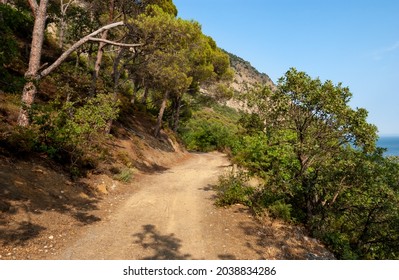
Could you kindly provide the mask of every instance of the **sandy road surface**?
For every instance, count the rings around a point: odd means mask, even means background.
[[[208,154],[194,154],[182,163],[165,171],[150,175],[146,175],[141,178],[139,184],[139,191],[129,198],[118,210],[108,222],[89,227],[77,241],[54,258],[61,259],[214,259],[223,258],[226,254],[227,243],[219,244],[222,236],[220,234],[229,231],[223,224],[217,221],[217,210],[213,204],[214,193],[211,189],[212,184],[216,183],[219,175],[225,170],[229,163],[224,155],[216,153]],[[216,236],[210,234],[217,230]]]

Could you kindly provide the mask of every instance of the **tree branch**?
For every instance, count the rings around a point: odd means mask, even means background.
[[[72,3],[76,1],[74,0],[70,0],[69,2],[64,4],[62,0],[61,3],[61,11],[62,13],[66,13],[67,10]]]
[[[346,178],[346,176],[344,176],[340,182],[341,187],[338,189],[334,195],[332,200],[328,204],[328,206],[332,206],[334,204],[342,190],[346,189],[345,188],[345,186],[344,182]]]
[[[33,13],[34,17],[36,17],[36,15],[38,8],[38,4],[36,0],[28,0],[29,5]]]
[[[142,44],[130,44],[120,43],[104,39],[92,37],[91,38],[90,36],[89,41],[101,42],[107,44],[109,44],[122,47],[135,47],[142,46]]]
[[[123,21],[119,21],[119,22],[109,24],[100,28],[99,29],[84,37],[78,41],[74,44],[66,51],[52,64],[38,75],[37,79],[39,79],[45,76],[46,76],[59,66],[70,54],[76,50],[81,46],[90,40],[95,36],[105,31],[119,26],[123,26],[124,22]]]

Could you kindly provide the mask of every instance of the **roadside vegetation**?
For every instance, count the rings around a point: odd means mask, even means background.
[[[397,230],[399,219],[399,159],[395,157],[383,157],[383,149],[376,147],[377,128],[367,122],[367,111],[363,109],[353,109],[348,106],[351,96],[349,89],[339,84],[335,85],[330,81],[323,82],[295,69],[291,69],[280,80],[275,91],[266,87],[255,90],[246,96],[248,104],[253,108],[253,114],[245,114],[239,123],[244,132],[234,141],[235,145],[231,147],[233,161],[242,167],[247,176],[255,176],[263,182],[257,187],[251,188],[241,173],[233,173],[220,179],[218,204],[242,203],[253,207],[255,211],[266,210],[270,215],[295,223],[305,224],[313,236],[323,240],[338,257],[344,259],[398,259],[399,237]]]

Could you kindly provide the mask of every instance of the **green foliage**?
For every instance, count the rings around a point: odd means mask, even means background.
[[[32,19],[21,12],[8,5],[0,4],[0,88],[1,88],[8,92],[15,92],[22,89],[24,81],[22,77],[15,77],[9,72],[7,68],[11,67],[12,64],[20,60],[20,53],[18,43],[18,38],[24,40],[30,37],[29,32],[31,32],[32,24]]]
[[[268,156],[268,152],[267,139],[265,135],[261,133],[257,135],[248,136],[243,136],[238,143],[233,149],[234,161],[248,169],[251,174],[256,174],[264,178],[268,174],[264,173],[269,169],[270,164],[271,164]]]
[[[291,215],[292,207],[290,204],[286,204],[283,200],[280,200],[276,201],[267,208],[270,213],[274,218],[278,218],[286,221],[290,221],[291,219]]]
[[[287,192],[292,180],[292,172],[297,169],[299,164],[293,155],[293,147],[285,144],[294,137],[290,131],[283,131],[279,134],[279,138],[271,137],[267,137],[264,132],[259,132],[242,136],[233,149],[233,160],[247,169],[252,174],[264,179],[273,190],[277,193]]]
[[[331,250],[335,253],[338,258],[348,260],[355,260],[359,258],[359,257],[353,250],[350,245],[350,241],[346,235],[338,231],[331,231],[323,237],[323,240],[330,246],[330,250]]]
[[[18,11],[23,12],[30,13],[31,11],[28,1],[24,0],[9,0],[7,1],[10,5],[11,3]]]
[[[146,1],[141,1],[146,3],[146,5],[156,5],[160,7],[163,11],[176,17],[178,12],[177,9],[172,0],[148,0]]]
[[[398,215],[399,211],[399,161],[382,157],[382,151],[376,148],[376,128],[366,122],[367,111],[363,109],[351,109],[348,104],[352,95],[342,84],[335,85],[330,81],[322,82],[294,69],[290,69],[279,82],[277,89],[273,91],[267,88],[257,89],[248,96],[247,103],[257,114],[243,116],[240,122],[246,133],[235,145],[233,151],[234,160],[265,181],[265,186],[253,195],[253,204],[259,207],[267,208],[272,215],[288,220],[293,218],[306,224],[315,236],[325,241],[339,258],[350,259],[399,259]]]
[[[177,130],[179,122],[181,103],[186,92],[193,94],[198,92],[200,84],[207,81],[225,81],[229,79],[227,73],[230,69],[228,56],[219,49],[213,40],[203,34],[200,26],[197,22],[184,20],[176,17],[154,4],[146,7],[146,12],[129,21],[128,27],[143,46],[139,48],[141,55],[136,55],[129,64],[130,74],[137,89],[145,88],[150,94],[157,95],[161,94],[164,98],[172,101],[172,118],[173,130]],[[215,89],[221,97],[231,96],[231,90],[225,85],[221,84]],[[159,115],[157,129],[160,127],[165,107],[165,100],[159,104]]]
[[[251,135],[258,134],[259,132],[264,130],[264,123],[258,114],[254,114],[244,113],[246,114],[242,114],[241,118],[239,119],[239,123],[245,130],[245,134]]]
[[[17,155],[21,155],[28,154],[33,151],[34,151],[36,147],[36,143],[38,142],[38,135],[36,131],[32,129],[16,128],[4,139],[4,146]]]
[[[27,16],[23,13],[16,10],[8,5],[0,4],[0,67],[4,63],[9,63],[14,57],[18,55],[18,47],[16,39],[17,37],[21,38],[28,37],[32,27],[32,19]]]
[[[186,127],[187,131],[183,137],[187,147],[190,150],[194,150],[198,151],[207,152],[214,150],[220,150],[228,146],[226,141],[229,137],[229,131],[220,123],[215,123],[208,120],[200,121],[193,120],[188,123]]]
[[[180,19],[176,19],[173,15],[166,13],[158,6],[147,6],[148,13],[139,15],[137,18],[129,22],[129,27],[139,39],[143,46],[140,51],[146,58],[140,57],[136,57],[130,66],[133,79],[142,83],[143,78],[146,84],[145,86],[159,91],[179,94],[186,91],[194,79],[190,74],[190,61],[191,55],[189,51],[192,42],[197,42],[202,33],[198,24]]]
[[[84,36],[88,34],[98,28],[98,23],[94,22],[90,16],[90,11],[78,6],[73,5],[69,7],[67,13],[69,25],[68,23],[66,33],[67,40],[71,42],[75,42]],[[83,48],[87,48],[87,46],[83,46]]]
[[[234,122],[224,114],[227,112],[220,111],[218,112],[213,109],[204,109],[204,110],[194,113],[192,118],[187,121],[180,130],[181,137],[189,150],[192,150],[206,152],[214,150],[218,150],[223,151],[233,146],[237,138],[236,133],[238,132],[238,128]]]
[[[224,206],[236,204],[240,203],[241,204],[249,206],[252,206],[252,200],[251,198],[254,192],[253,188],[246,185],[248,178],[247,174],[242,172],[238,172],[237,174],[232,173],[219,177],[219,183],[215,188],[217,191],[217,197],[216,204],[220,206]]]
[[[330,208],[328,212],[313,218],[316,225],[316,234],[330,244],[337,255],[345,259],[347,254],[357,258],[368,259],[398,259],[398,253],[399,235],[397,231],[399,207],[399,194],[398,190],[399,166],[397,160],[382,157],[382,150],[370,155],[364,155],[356,151],[353,158],[353,168],[351,172],[351,188],[346,190]]]
[[[3,67],[3,63],[8,63],[17,53],[17,45],[16,41],[13,37],[13,31],[10,26],[11,26],[12,20],[14,13],[13,9],[5,5],[0,4],[0,67]]]
[[[132,1],[131,7],[130,7],[133,13],[134,14],[139,15],[137,14],[142,14],[148,12],[148,7],[151,6],[156,6],[161,9],[162,9],[162,11],[172,16],[176,17],[178,12],[177,9],[172,0],[142,0],[140,1]],[[127,8],[125,5],[125,9]]]
[[[102,144],[106,139],[106,131],[109,121],[116,119],[118,115],[118,104],[111,95],[103,94],[98,94],[97,96],[88,99],[83,102],[75,102],[67,101],[62,103],[58,101],[52,102],[46,106],[40,106],[35,109],[32,114],[32,126],[37,132],[38,137],[36,144],[38,149],[45,152],[55,159],[66,160],[73,165],[94,165],[98,159],[99,155],[103,152],[102,148]]]

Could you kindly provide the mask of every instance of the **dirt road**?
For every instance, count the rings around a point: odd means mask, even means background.
[[[195,154],[188,160],[177,166],[155,174],[143,176],[140,180],[139,190],[120,207],[109,222],[93,226],[73,245],[56,257],[62,259],[201,259],[218,258],[214,247],[215,238],[208,235],[209,229],[216,226],[210,218],[217,211],[213,205],[211,185],[217,182],[218,175],[222,173],[228,164],[227,158],[221,154],[211,153],[213,154]]]
[[[118,259],[169,259],[242,259],[305,258],[306,251],[303,246],[306,240],[299,240],[294,237],[295,233],[287,233],[278,229],[269,228],[256,222],[243,206],[235,206],[227,209],[214,207],[214,192],[211,186],[216,183],[219,175],[226,171],[229,165],[228,159],[222,154],[216,153],[208,154],[193,154],[190,158],[167,170],[154,174],[142,176],[138,181],[138,191],[124,202],[107,220],[87,227],[75,241],[56,254],[50,257],[54,259],[104,259],[109,260]]]

